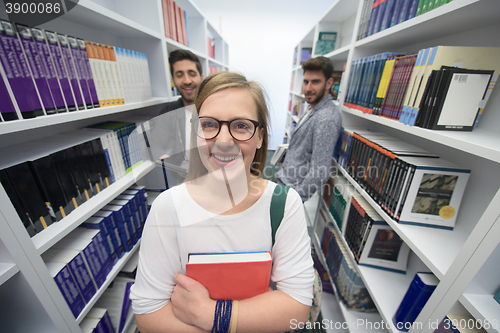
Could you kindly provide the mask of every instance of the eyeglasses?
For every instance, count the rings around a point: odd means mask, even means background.
[[[199,137],[206,140],[210,140],[217,137],[223,124],[227,125],[230,134],[236,141],[247,141],[251,139],[260,125],[260,123],[256,121],[248,119],[235,119],[228,121],[221,121],[211,117],[199,117],[191,120],[197,135]]]

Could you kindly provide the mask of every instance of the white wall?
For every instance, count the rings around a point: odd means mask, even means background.
[[[259,82],[267,92],[269,109],[271,114],[271,126],[270,149],[275,149],[277,145],[282,143],[285,131],[286,115],[290,88],[291,72],[294,47],[314,26],[332,4],[334,0],[314,0],[306,2],[302,0],[193,0],[214,28],[218,30],[229,45],[229,62],[230,70],[238,71],[250,79]]]

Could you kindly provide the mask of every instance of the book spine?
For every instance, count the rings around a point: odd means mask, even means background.
[[[57,113],[68,112],[65,100],[63,94],[61,85],[60,85],[54,61],[50,53],[49,47],[46,40],[43,30],[35,28],[31,28],[32,35],[33,35],[38,54],[40,58],[46,79]]]
[[[75,69],[76,79],[79,84],[79,88],[83,98],[84,103],[86,108],[89,109],[93,108],[93,101],[91,97],[89,88],[87,80],[87,75],[86,68],[83,62],[78,44],[75,38],[67,36],[69,47],[69,53],[71,57],[71,61]]]
[[[75,258],[68,263],[69,269],[86,303],[90,302],[92,298],[96,292],[96,288],[92,281],[91,274],[88,270],[83,259],[82,255],[79,253]]]
[[[21,118],[19,108],[15,99],[11,88],[9,84],[8,79],[3,68],[2,62],[0,60],[0,113],[2,121],[6,121],[15,120]],[[0,44],[0,58],[2,54],[2,48]]]
[[[54,278],[54,279],[64,298],[75,318],[77,318],[85,306],[85,301],[80,293],[75,281],[69,270],[69,269],[66,265]]]
[[[47,44],[53,61],[64,98],[69,111],[74,111],[78,109],[76,104],[74,95],[72,90],[71,85],[61,49],[59,48],[58,39],[55,33],[47,31],[45,31],[45,35],[47,40]]]
[[[58,39],[63,61],[68,74],[68,77],[72,91],[76,101],[78,109],[85,109],[85,104],[82,96],[82,92],[79,84],[75,66],[73,60],[72,62],[70,47],[68,41],[67,36],[59,33],[56,34]]]

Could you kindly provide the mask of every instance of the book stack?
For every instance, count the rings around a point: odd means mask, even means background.
[[[397,118],[400,112],[402,105],[402,101],[406,91],[411,73],[413,69],[417,54],[407,55],[387,52],[364,58],[353,61],[346,100],[344,105],[354,109],[357,109],[365,113],[376,114],[391,118]]]
[[[352,177],[392,219],[400,223],[420,225],[448,229],[453,229],[457,216],[463,194],[471,171],[461,167],[413,145],[406,143],[382,133],[359,130],[354,130],[348,150],[342,159],[342,164],[344,168]],[[351,135],[345,130],[342,135]]]
[[[112,323],[107,309],[103,308],[93,307],[87,314],[84,319],[80,323],[80,327],[83,333],[117,333]]]
[[[164,28],[166,37],[178,42],[189,47],[188,17],[187,12],[177,5],[176,1],[170,0],[162,0],[163,14]]]
[[[431,129],[465,131],[472,131],[477,125],[500,73],[500,64],[496,60],[500,55],[500,47],[467,47],[437,46],[420,50],[417,54],[396,57],[392,54],[381,54],[352,61],[347,94],[344,105],[350,108],[396,120],[402,123]],[[381,57],[385,64],[377,66],[376,57]]]
[[[328,219],[324,210],[320,210],[320,224],[326,225],[323,230],[321,242],[321,249],[326,259],[328,271],[337,291],[337,295],[347,308],[358,311],[373,312],[377,310],[358,272],[355,264],[349,255],[341,240],[341,236],[335,227],[331,223],[327,223]]]
[[[141,139],[138,134],[142,119],[136,122],[132,121],[109,121],[89,126],[85,129],[100,130],[104,131],[113,138],[113,143],[115,148],[117,147],[115,139],[117,140],[121,153],[122,159],[112,160],[113,156],[110,156],[110,161],[113,166],[113,160],[117,166],[119,164],[120,176],[130,172],[135,168],[142,164],[143,160],[140,141]],[[120,156],[114,155],[115,158]]]
[[[357,194],[353,194],[345,225],[343,232],[344,237],[357,263],[361,265],[388,270],[405,274],[409,253],[409,247],[402,240],[392,229],[361,196]]]
[[[112,131],[93,130],[79,130],[29,143],[16,145],[3,149],[2,154],[6,157],[0,166],[0,180],[28,233],[31,237],[45,229],[53,223],[61,220],[82,204],[125,175],[127,171],[124,166],[130,164],[128,172],[142,163],[142,157],[138,141],[140,137],[127,133],[123,134]],[[136,127],[136,123],[124,123],[128,129]],[[145,210],[141,216],[146,216]]]
[[[401,23],[447,3],[451,2],[451,0],[372,0],[364,0],[361,12],[362,13],[358,30],[357,41]]]
[[[94,43],[60,33],[0,20],[0,97],[0,121],[23,119],[106,106],[117,105],[151,99],[151,92],[147,55],[138,52],[116,48],[106,45]]]
[[[128,320],[130,320],[133,315],[131,310],[130,289],[134,283],[133,279],[117,276],[96,303],[95,307],[106,309],[108,312],[112,325],[116,330],[119,333],[123,332],[127,324]]]
[[[397,59],[404,59],[400,53],[387,52],[376,55],[358,59],[352,62],[348,87],[344,105],[370,114],[375,113],[375,109],[382,105],[380,98],[377,99],[378,92],[383,89],[387,90],[390,79],[390,73],[387,68],[392,68]]]

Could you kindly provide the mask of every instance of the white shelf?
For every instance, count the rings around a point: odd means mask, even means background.
[[[396,47],[400,48],[405,46],[427,42],[431,39],[436,39],[489,26],[498,23],[498,14],[500,11],[500,2],[493,0],[455,0],[449,3],[375,34],[360,40],[355,43],[355,47],[374,47],[388,49]]]
[[[291,94],[299,98],[305,99],[305,96],[302,94],[298,93],[294,91],[290,91],[290,95]]]
[[[347,308],[343,303],[339,301],[337,297],[333,296],[336,300],[337,304],[335,306],[330,304],[326,309],[322,309],[323,317],[330,319],[328,315],[332,316],[331,320],[336,320],[345,326],[339,328],[346,329],[352,333],[388,332],[386,328],[379,327],[379,329],[374,329],[378,327],[375,324],[379,324],[382,322],[382,318],[380,314],[376,312],[372,313],[354,311]],[[322,252],[318,235],[313,230],[311,237],[316,250],[317,255],[321,262],[324,268],[328,270],[331,285],[334,289],[335,293],[337,293],[336,287],[332,280],[325,258]],[[339,308],[343,317],[344,318],[338,318],[341,317],[334,314]],[[328,307],[333,308],[331,313],[328,311]],[[333,327],[335,333],[339,327]],[[371,322],[375,326],[369,326]],[[324,298],[326,293],[323,293]]]
[[[324,55],[324,57],[326,57],[332,60],[333,61],[341,61],[339,60],[347,61],[348,56],[350,49],[350,45],[349,45],[342,47],[329,53]]]
[[[500,164],[500,131],[494,132],[478,128],[471,132],[445,131],[430,130],[414,126],[409,126],[398,121],[375,115],[367,114],[360,111],[348,108],[343,106],[342,111],[360,118],[366,119],[372,122],[386,126],[410,134],[445,145],[451,148],[457,149],[495,162]]]
[[[0,135],[14,133],[28,130],[39,129],[45,127],[67,123],[98,117],[115,114],[155,105],[159,105],[167,102],[169,98],[154,98],[147,101],[127,104],[118,106],[102,107],[93,109],[76,111],[44,116],[28,119],[17,120],[0,123]]]
[[[86,305],[82,311],[79,315],[76,320],[78,324],[80,323],[90,310],[95,304],[106,290],[107,288],[132,256],[137,252],[140,247],[141,240],[139,240],[130,251],[124,254],[122,258],[120,258],[109,273],[104,283],[92,298]]]
[[[403,225],[396,222],[385,213],[380,207],[348,173],[343,169],[333,159],[333,164],[340,170],[342,174],[356,189],[403,240],[410,248],[429,268],[434,273],[438,279],[442,279],[448,269],[454,261],[469,235],[465,230],[456,227],[453,231],[435,228],[409,225]]]
[[[392,318],[411,283],[416,272],[428,271],[427,267],[413,254],[410,252],[410,256],[405,274],[391,272],[386,270],[363,266],[364,265],[357,265],[357,269],[379,311],[382,318],[385,323],[392,323]],[[322,207],[327,213],[330,219],[334,221],[323,200]],[[347,249],[350,247],[342,236],[341,240]],[[352,252],[348,251],[352,261],[356,262]],[[333,223],[338,233],[343,236],[343,235],[337,227],[336,223]],[[393,332],[399,332],[396,328],[391,326]]]
[[[145,175],[155,167],[154,163],[150,161],[145,161],[131,172],[120,179],[80,206],[69,214],[62,220],[56,223],[51,224],[47,229],[45,229],[31,238],[35,247],[40,255],[64,237],[99,210],[121,193]]]
[[[95,29],[104,31],[115,36],[130,38],[150,38],[161,39],[162,35],[158,32],[141,25],[134,21],[112,11],[89,0],[79,0],[78,5],[64,15],[64,20],[67,20],[73,23],[78,23],[84,26],[89,26]]]
[[[0,263],[0,286],[7,281],[12,277],[18,272],[19,272],[19,268],[16,264],[10,263]]]
[[[491,327],[485,328],[488,333],[496,333],[500,332],[499,324],[500,316],[500,304],[495,301],[492,295],[478,294],[463,294],[459,300],[462,305],[473,315],[478,322],[485,323],[487,322],[491,324]]]

